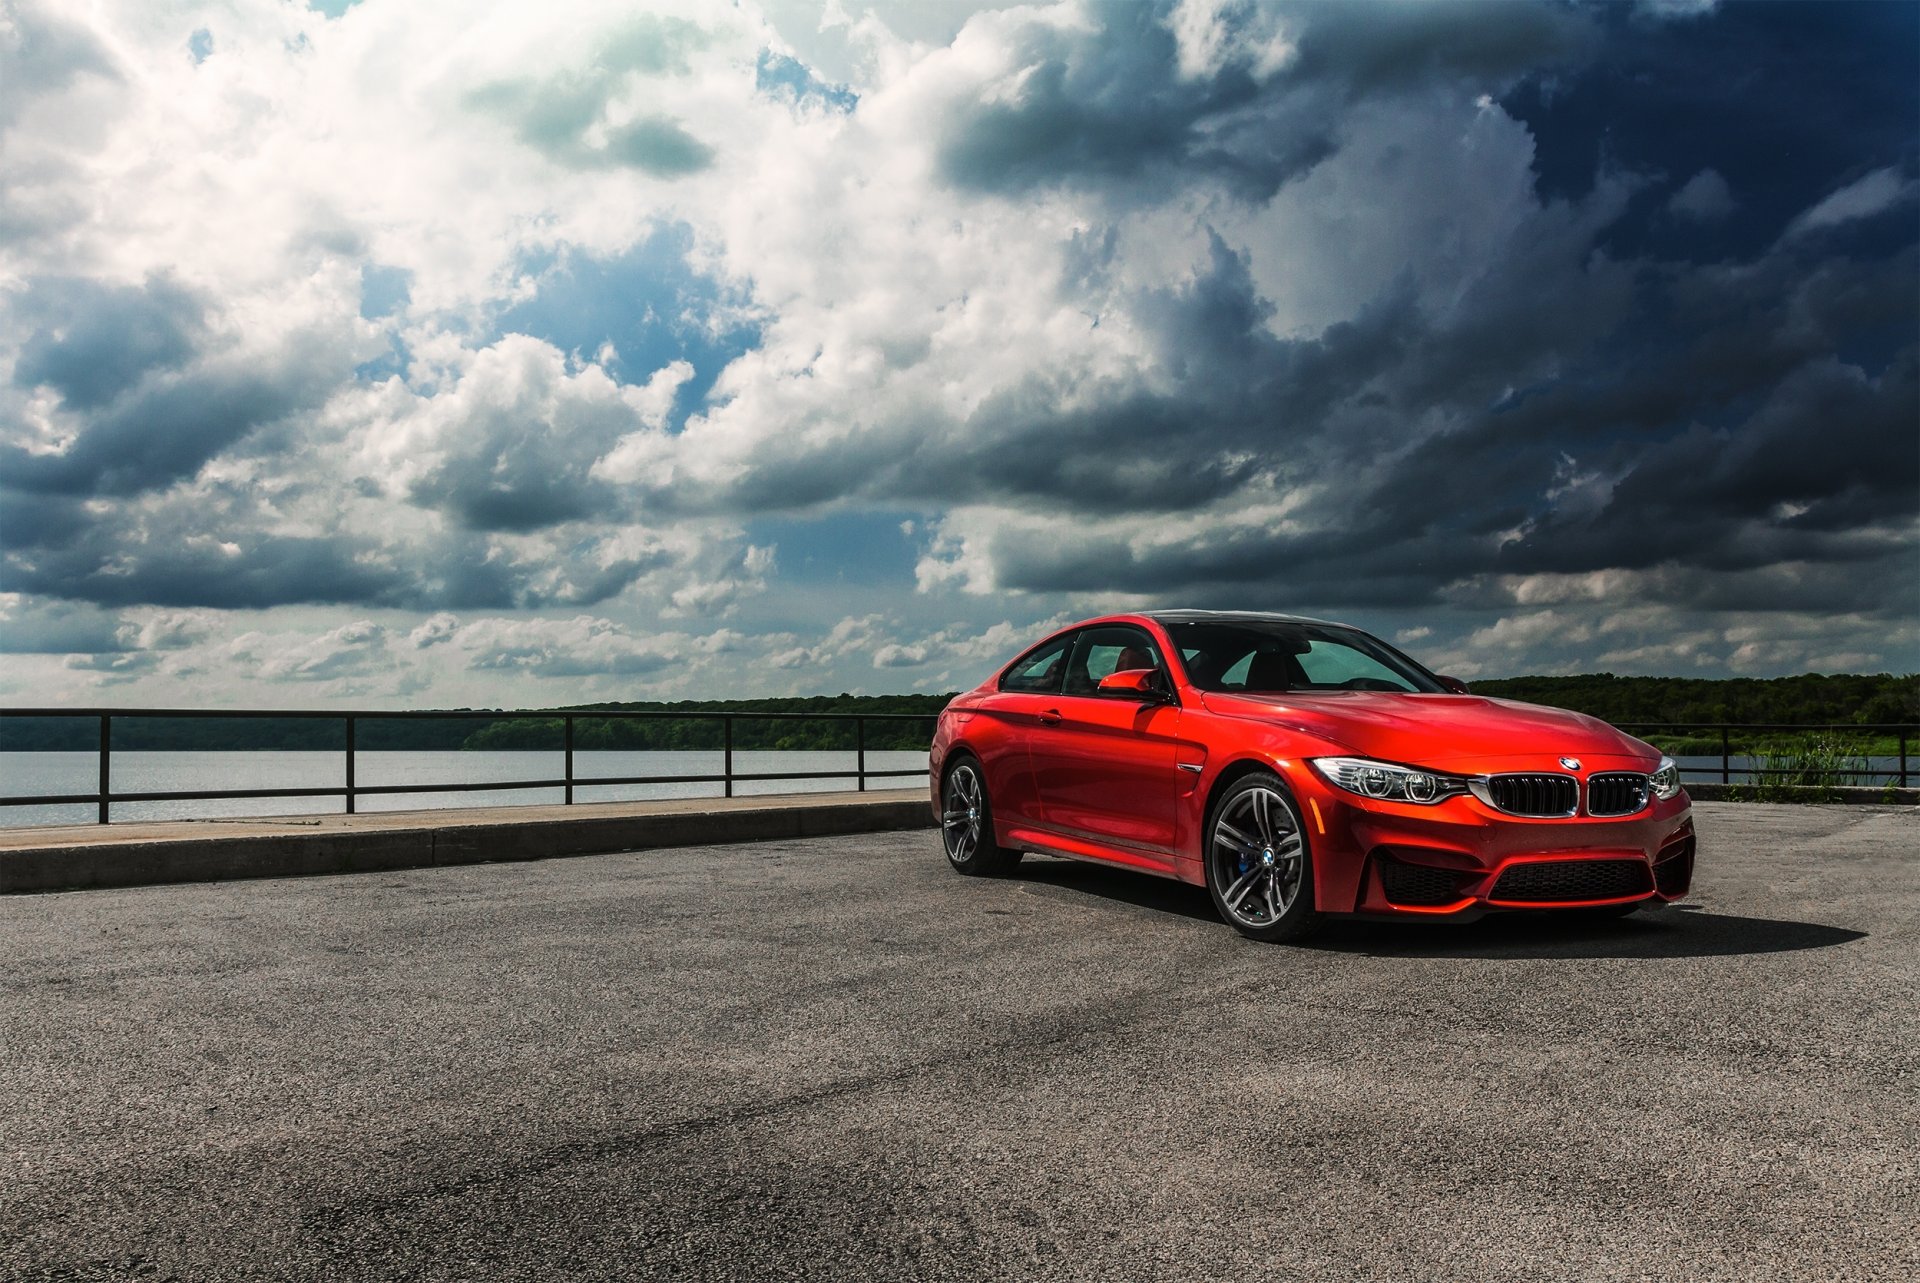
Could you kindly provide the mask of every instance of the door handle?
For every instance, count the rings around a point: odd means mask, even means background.
[[[1038,722],[1048,725],[1058,724],[1062,719],[1062,714],[1056,709],[1041,710],[1037,715]]]

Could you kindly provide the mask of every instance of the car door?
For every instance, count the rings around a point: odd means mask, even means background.
[[[1056,717],[1067,664],[1071,657],[1075,634],[1067,633],[1045,641],[1009,665],[993,692],[973,706],[974,717],[986,720],[970,729],[968,740],[982,758],[990,798],[999,821],[1033,827],[1042,821],[1030,754],[1031,738],[1044,727],[1043,717]]]
[[[1160,648],[1144,629],[1130,625],[1104,625],[1083,629],[1077,637],[1059,699],[1043,711],[1028,743],[1044,826],[1077,838],[1169,855],[1175,846],[1176,739],[1182,710],[1175,704],[1097,691],[1097,682],[1122,664],[1166,670]]]

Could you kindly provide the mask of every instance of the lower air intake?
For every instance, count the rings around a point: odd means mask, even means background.
[[[1451,871],[1408,864],[1389,858],[1381,858],[1379,866],[1383,890],[1388,901],[1397,905],[1420,907],[1452,904],[1463,898],[1459,892],[1460,875]]]
[[[1662,850],[1654,867],[1654,876],[1658,890],[1665,896],[1678,896],[1684,894],[1690,886],[1694,860],[1694,843],[1691,837]]]
[[[1526,863],[1513,866],[1503,873],[1489,896],[1490,900],[1517,903],[1545,903],[1613,899],[1645,894],[1653,889],[1648,865],[1642,860],[1562,860]]]

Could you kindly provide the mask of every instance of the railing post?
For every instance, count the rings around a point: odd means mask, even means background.
[[[1721,728],[1722,748],[1722,785],[1730,784],[1730,760],[1729,727],[1723,723]]]
[[[857,755],[857,791],[865,792],[867,788],[866,769],[866,751],[865,718],[856,716]]]
[[[1907,743],[1907,734],[1904,729],[1899,732],[1899,769],[1900,787],[1904,789],[1909,786]]]
[[[102,825],[109,824],[110,770],[110,715],[102,714],[99,719],[98,803],[97,822]]]
[[[346,718],[345,733],[345,810],[347,814],[355,814],[357,810],[356,781],[356,718],[349,714]]]
[[[723,734],[724,754],[723,761],[724,787],[724,796],[730,798],[734,796],[733,765],[733,718],[731,714],[723,714]]]
[[[574,801],[574,720],[571,714],[565,714],[563,718],[564,731],[565,793],[565,804],[572,805]]]

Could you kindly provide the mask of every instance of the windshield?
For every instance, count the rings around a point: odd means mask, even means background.
[[[1334,625],[1277,622],[1199,623],[1168,623],[1166,631],[1183,659],[1190,683],[1206,691],[1265,693],[1342,690],[1442,693],[1447,689],[1413,661],[1363,633]]]

